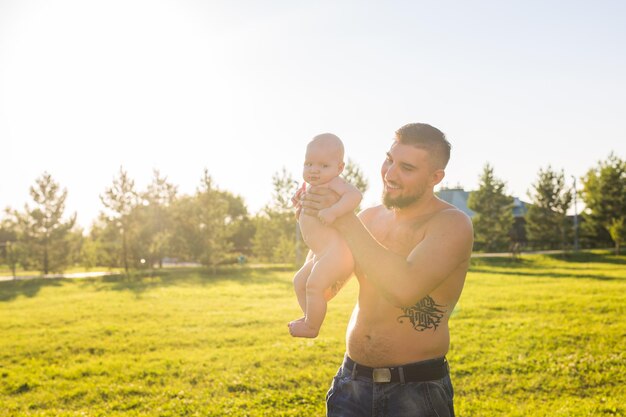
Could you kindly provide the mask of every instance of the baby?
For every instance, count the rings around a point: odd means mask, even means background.
[[[327,308],[325,293],[337,284],[342,285],[351,275],[355,266],[352,255],[346,243],[330,225],[340,216],[356,209],[363,198],[359,190],[339,177],[344,168],[344,148],[340,139],[333,134],[325,133],[314,137],[308,145],[306,150],[303,177],[305,182],[294,198],[297,200],[305,189],[307,183],[311,186],[328,187],[340,196],[340,200],[329,208],[320,210],[317,218],[303,214],[299,216],[299,224],[304,241],[311,250],[306,262],[294,277],[294,286],[299,304],[305,316],[288,324],[291,336],[313,338],[317,336],[325,316]]]

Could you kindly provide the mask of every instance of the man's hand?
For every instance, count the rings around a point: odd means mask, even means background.
[[[320,210],[328,208],[340,200],[340,196],[331,189],[324,187],[311,187],[311,189],[307,191],[301,199],[302,208],[301,213],[315,217],[319,217]]]

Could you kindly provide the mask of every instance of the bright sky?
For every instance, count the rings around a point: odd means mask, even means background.
[[[184,193],[193,193],[206,166],[219,187],[243,196],[253,213],[270,201],[272,175],[284,166],[298,179],[306,142],[317,133],[332,132],[344,139],[346,154],[363,169],[371,184],[364,203],[377,203],[381,189],[378,169],[397,127],[410,122],[427,122],[445,131],[454,148],[444,185],[475,189],[484,163],[491,162],[497,176],[507,182],[509,193],[524,198],[540,167],[564,169],[568,179],[581,176],[612,151],[626,158],[626,2],[618,1],[342,1],[58,0],[0,0],[0,207],[22,208],[37,177],[47,170],[68,192],[68,211],[78,211],[79,223],[87,228],[101,209],[99,197],[123,166],[143,190],[157,168]]]

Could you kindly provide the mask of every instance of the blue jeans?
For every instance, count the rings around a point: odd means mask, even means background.
[[[335,377],[326,397],[327,409],[327,417],[419,417],[423,416],[434,417],[454,417],[453,398],[453,389],[449,374],[440,379],[423,382],[407,382],[403,384],[399,382],[375,383],[370,378],[357,375],[353,377],[352,369],[348,369],[344,362]]]

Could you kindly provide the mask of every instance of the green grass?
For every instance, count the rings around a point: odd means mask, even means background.
[[[285,325],[300,312],[291,288],[292,271],[282,268],[230,269],[213,275],[201,270],[171,271],[127,280],[117,277],[83,280],[35,280],[0,282],[0,416],[324,416],[324,395],[343,355],[345,327],[358,289],[353,281],[329,304],[329,313],[318,340],[292,339]],[[626,333],[626,258],[596,252],[566,259],[544,256],[528,256],[519,261],[504,259],[475,259],[461,300],[451,321],[452,342],[449,357],[455,389],[455,402],[458,416],[609,416],[626,414],[626,356],[623,352]]]

